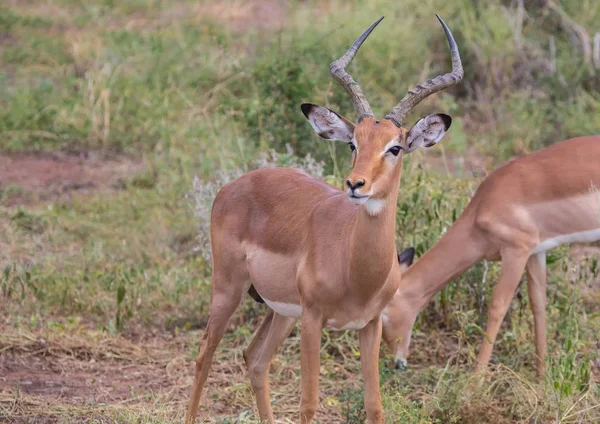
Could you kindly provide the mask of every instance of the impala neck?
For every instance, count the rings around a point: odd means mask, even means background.
[[[401,163],[395,172],[394,179],[390,189],[384,198],[369,200],[375,204],[360,206],[357,215],[351,238],[350,272],[351,280],[363,285],[365,281],[371,281],[369,288],[378,282],[385,283],[396,258],[395,237],[395,231],[397,204],[401,173]]]
[[[405,297],[418,313],[428,304],[432,297],[454,278],[462,273],[484,257],[484,241],[473,229],[473,220],[469,210],[465,212],[431,249],[426,252],[419,260],[404,273],[398,291],[400,296]]]

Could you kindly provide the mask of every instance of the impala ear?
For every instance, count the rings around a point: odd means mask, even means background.
[[[415,252],[415,248],[413,247],[409,247],[403,251],[399,254],[398,255],[398,261],[400,266],[400,270],[403,271],[405,270],[412,265],[414,258]]]
[[[327,108],[312,104],[306,103],[301,105],[302,111],[317,134],[322,138],[330,140],[336,140],[344,142],[348,142],[352,141],[354,132],[355,125],[349,120],[343,117]]]
[[[446,132],[450,127],[453,119],[449,116],[444,114],[436,114],[434,115],[429,115],[420,119],[410,130],[407,136],[405,151],[409,153],[415,150],[419,147],[430,147],[436,144],[442,139]]]

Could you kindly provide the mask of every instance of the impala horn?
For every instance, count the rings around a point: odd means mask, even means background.
[[[353,80],[352,76],[345,71],[346,66],[351,62],[361,46],[373,30],[384,18],[383,16],[376,21],[355,41],[344,55],[330,64],[330,72],[332,76],[345,90],[350,96],[358,116],[358,123],[365,118],[374,116],[371,108],[358,83]]]
[[[391,120],[396,126],[401,127],[404,119],[409,112],[420,102],[432,94],[456,84],[462,80],[464,73],[458,48],[455,40],[449,28],[439,15],[435,14],[443,28],[447,38],[450,49],[452,62],[452,71],[427,80],[422,84],[418,84],[414,89],[409,91],[405,96],[392,110],[385,118]]]

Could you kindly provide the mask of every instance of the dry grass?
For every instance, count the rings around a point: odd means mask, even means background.
[[[192,353],[201,334],[190,332],[173,337],[165,334],[160,336],[144,335],[132,340],[81,327],[63,328],[41,331],[16,330],[4,324],[0,338],[0,366],[3,376],[0,382],[0,417],[26,421],[29,417],[38,420],[59,418],[73,422],[81,415],[91,414],[95,417],[103,417],[134,422],[133,416],[150,423],[159,416],[163,422],[176,422],[181,419],[192,380]],[[207,422],[220,422],[227,417],[254,417],[253,396],[244,372],[242,353],[248,334],[241,340],[230,333],[219,350],[206,387],[201,416]],[[274,406],[279,416],[293,417],[297,409],[299,380],[299,339],[297,335],[288,340],[280,356],[274,362],[271,374]],[[333,357],[323,363],[322,376],[335,375],[336,379],[323,379],[321,392],[324,404],[320,412],[321,422],[343,421],[338,400],[340,390],[358,389],[360,385],[356,376],[357,358],[348,362]],[[344,355],[351,358],[353,353],[346,351]],[[344,381],[344,387],[340,387],[339,381]]]
[[[59,327],[30,331],[11,323],[3,323],[0,339],[0,418],[23,423],[70,422],[169,423],[182,421],[187,397],[192,383],[193,353],[201,332],[196,331],[179,334],[140,335],[134,339],[115,336],[83,326]],[[588,390],[561,409],[557,408],[556,401],[548,387],[503,365],[493,366],[485,381],[462,371],[473,364],[461,361],[469,356],[467,347],[458,345],[453,334],[442,333],[429,337],[416,337],[414,367],[407,373],[399,374],[383,369],[384,400],[389,422],[459,422],[463,423],[558,422],[568,423],[588,422],[600,406],[594,394]],[[199,422],[256,422],[254,399],[243,365],[242,352],[250,335],[234,331],[228,333],[218,351],[203,397]],[[359,359],[355,354],[357,346],[353,333],[337,335],[326,333],[323,339],[320,398],[318,422],[355,422],[360,416],[360,394]],[[299,399],[299,336],[295,333],[285,343],[272,365],[270,377],[274,410],[279,423],[295,422]],[[440,342],[455,348],[445,367],[438,359]]]

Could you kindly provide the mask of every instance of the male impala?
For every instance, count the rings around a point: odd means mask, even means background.
[[[213,269],[210,316],[196,362],[196,377],[185,422],[193,422],[215,350],[223,335],[229,320],[247,291],[260,296],[271,309],[244,354],[261,421],[274,422],[267,379],[270,360],[300,317],[301,321],[301,386],[300,423],[311,423],[317,409],[320,342],[322,328],[358,329],[365,390],[365,408],[369,422],[382,423],[382,411],[379,391],[378,356],[381,335],[381,313],[399,286],[401,269],[397,260],[394,241],[397,203],[403,152],[411,152],[421,146],[429,147],[439,142],[452,122],[448,115],[431,115],[420,119],[410,131],[402,127],[403,120],[412,107],[431,94],[455,84],[462,79],[463,71],[456,43],[445,23],[438,17],[448,39],[452,60],[452,72],[427,81],[408,93],[384,120],[376,120],[360,87],[345,70],[364,41],[382,18],[369,27],[341,58],[330,65],[331,74],[349,94],[358,114],[357,125],[327,108],[305,103],[300,108],[321,138],[346,142],[353,152],[353,169],[346,181],[347,191],[341,191],[294,169],[262,169],[251,172],[222,188],[214,201],[211,219],[211,234]]]
[[[394,298],[383,314],[384,339],[396,353],[396,368],[403,368],[406,363],[412,327],[418,314],[438,291],[481,259],[501,260],[500,278],[494,289],[489,309],[486,336],[477,359],[476,371],[486,368],[501,324],[524,270],[527,271],[529,296],[534,318],[536,349],[536,368],[539,377],[543,377],[546,351],[546,251],[561,244],[573,242],[588,242],[600,240],[600,194],[592,189],[600,186],[600,136],[589,136],[567,140],[511,161],[497,169],[485,179],[462,214],[438,242],[405,272]]]

